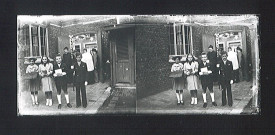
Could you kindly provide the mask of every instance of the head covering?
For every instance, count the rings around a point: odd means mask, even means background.
[[[171,58],[173,59],[171,60],[174,60],[175,61],[178,57],[180,61],[182,57],[180,56],[175,56]]]
[[[33,57],[32,57],[28,59],[30,60],[29,61],[33,60],[35,62],[37,59]]]
[[[212,48],[213,50],[213,46],[211,45],[207,48]]]

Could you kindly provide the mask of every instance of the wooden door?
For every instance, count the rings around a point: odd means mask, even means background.
[[[58,51],[60,54],[62,56],[64,52],[64,48],[67,47],[68,47],[69,51],[70,49],[70,38],[67,36],[61,36],[59,37],[58,38]]]
[[[115,80],[114,83],[128,83],[133,84],[134,82],[134,70],[135,72],[134,63],[135,63],[134,58],[134,42],[133,31],[130,29],[121,29],[123,30],[118,30],[113,32],[113,38],[111,42],[113,55],[113,69],[114,67],[113,74],[113,79]]]
[[[202,36],[202,40],[203,52],[208,52],[208,48],[211,44],[212,45],[214,50],[216,50],[215,40],[215,36],[213,35],[203,34]]]

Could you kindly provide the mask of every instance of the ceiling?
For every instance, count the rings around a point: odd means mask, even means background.
[[[255,15],[58,15],[60,16],[55,15],[55,16],[51,15],[33,16],[29,16],[23,15],[25,16],[18,16],[18,20],[22,23],[30,23],[43,24],[45,25],[50,24],[62,27],[81,24],[85,24],[97,22],[106,20],[115,19],[117,20],[117,23],[123,23],[127,22],[136,23],[180,23],[194,24],[206,26],[229,25],[257,25],[258,21],[258,17]]]

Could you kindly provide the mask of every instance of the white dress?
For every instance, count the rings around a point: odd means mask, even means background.
[[[184,65],[184,73],[185,73],[187,77],[186,76],[187,85],[187,89],[190,90],[198,90],[200,85],[199,82],[200,82],[197,75],[187,75],[187,72],[190,71],[196,71],[194,72],[198,73],[198,62],[194,61],[194,63],[193,61],[190,65],[189,62],[186,62]]]
[[[42,77],[44,73],[46,72],[50,74],[54,73],[53,72],[53,67],[52,63],[47,63],[45,67],[43,64],[40,64],[39,67],[39,74],[42,78],[41,77],[41,81],[42,91],[45,92],[53,91],[54,87],[53,80],[53,78],[49,76]]]

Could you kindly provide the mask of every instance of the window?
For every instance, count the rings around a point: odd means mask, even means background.
[[[23,51],[24,57],[30,56],[30,45],[29,30],[29,25],[24,25],[26,26],[23,26],[22,30],[18,31],[21,33],[18,35],[22,35],[21,38],[22,36],[22,41],[21,39],[23,46],[24,44],[24,49]]]
[[[44,28],[40,27],[40,41],[41,45],[40,43],[41,47],[41,55],[47,55],[47,51],[46,40],[46,28]]]
[[[76,52],[81,52],[81,50],[80,45],[74,45],[74,50],[78,51]]]
[[[182,24],[172,24],[174,25],[170,25],[170,55],[185,55],[191,53],[193,53],[192,33],[192,27],[190,26],[186,26]]]
[[[33,56],[37,56],[48,55],[47,35],[47,28],[46,28],[39,26],[25,25],[27,26],[24,26],[22,30],[23,30],[23,40],[25,44],[29,46],[29,49],[24,52],[24,56],[26,57]]]

